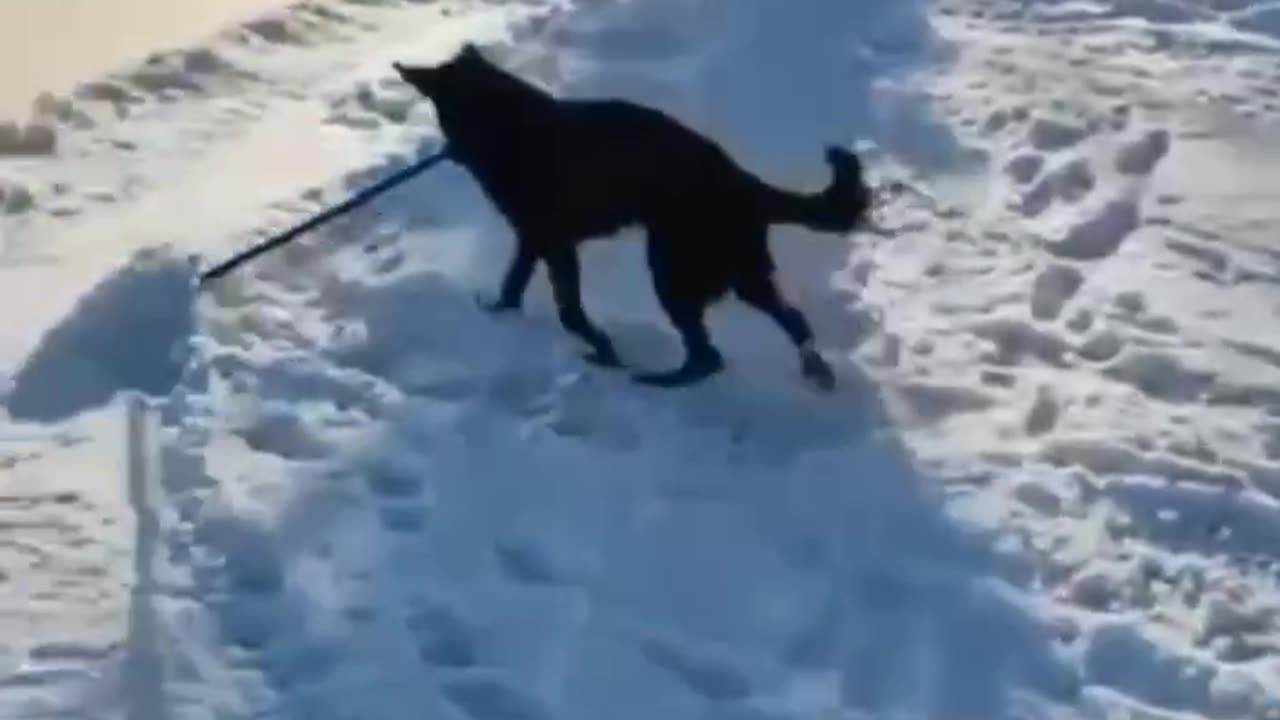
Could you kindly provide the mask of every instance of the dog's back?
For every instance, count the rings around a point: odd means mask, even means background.
[[[562,100],[558,106],[549,164],[556,200],[569,218],[581,213],[585,223],[599,228],[581,228],[586,235],[614,231],[623,225],[636,223],[652,226],[691,215],[714,195],[736,194],[739,199],[747,202],[751,177],[739,169],[719,146],[689,129],[665,113],[623,100]]]

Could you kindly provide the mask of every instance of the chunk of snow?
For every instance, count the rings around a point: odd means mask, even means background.
[[[1073,266],[1061,264],[1051,264],[1039,273],[1033,282],[1031,297],[1031,312],[1034,317],[1041,320],[1052,320],[1057,318],[1066,302],[1076,293],[1083,284],[1084,278],[1082,272]]]
[[[1054,151],[1064,149],[1078,143],[1086,137],[1088,133],[1082,126],[1051,118],[1039,117],[1032,122],[1028,130],[1028,142],[1033,148],[1043,151]]]
[[[1169,151],[1171,146],[1171,137],[1169,131],[1163,128],[1157,128],[1146,132],[1143,136],[1122,146],[1117,153],[1115,160],[1115,168],[1122,173],[1132,175],[1149,175]]]
[[[1127,237],[1138,228],[1141,222],[1138,206],[1134,201],[1127,199],[1114,199],[1103,204],[1069,229],[1060,240],[1049,244],[1048,249],[1051,253],[1060,257],[1082,260],[1097,260],[1113,254],[1119,249]]]
[[[0,123],[0,157],[31,156],[42,156],[54,154],[57,147],[57,133],[53,127],[45,124],[31,124],[23,126],[11,121]]]

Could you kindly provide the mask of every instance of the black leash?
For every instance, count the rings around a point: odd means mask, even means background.
[[[449,157],[447,147],[421,159],[373,185],[362,190],[340,204],[331,207],[301,223],[239,253],[200,274],[198,283],[200,287],[227,274],[240,265],[289,241],[314,228],[371,200],[392,187],[428,170]],[[908,191],[924,194],[904,183],[896,182],[876,189],[877,204],[883,203],[887,196],[896,196]]]
[[[238,266],[257,256],[269,251],[294,239],[300,235],[340,215],[368,202],[381,193],[433,167],[448,157],[448,149],[445,148],[418,161],[371,186],[360,191],[348,199],[269,239],[235,255],[201,274],[198,283],[202,287],[209,282],[225,275]]]

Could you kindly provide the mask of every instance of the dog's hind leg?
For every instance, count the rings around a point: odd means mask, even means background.
[[[766,272],[753,272],[735,284],[735,292],[743,301],[772,318],[788,337],[799,352],[803,375],[822,390],[829,391],[835,387],[834,373],[829,365],[814,348],[814,335],[804,314],[783,298],[772,276]]]
[[[705,308],[701,305],[687,304],[673,304],[663,299],[663,305],[672,322],[680,333],[685,347],[686,357],[682,365],[674,370],[650,373],[640,373],[633,376],[634,380],[641,384],[670,388],[690,385],[701,381],[724,369],[724,361],[718,350],[710,343],[703,317]]]
[[[650,242],[650,262],[656,294],[663,309],[681,336],[686,355],[684,362],[678,369],[660,372],[636,374],[633,379],[642,384],[664,387],[679,387],[702,381],[723,369],[725,363],[720,353],[711,342],[704,320],[707,300],[686,287],[674,277],[676,269],[664,256],[664,250]]]
[[[523,296],[532,278],[538,258],[535,252],[525,243],[519,243],[505,273],[496,299],[481,299],[481,305],[485,310],[496,313],[518,310],[522,304]]]
[[[594,350],[585,358],[595,364],[607,367],[621,367],[621,362],[609,337],[592,323],[586,314],[581,302],[580,265],[575,249],[571,247],[554,252],[546,258],[551,282],[560,322],[565,329],[586,341]]]

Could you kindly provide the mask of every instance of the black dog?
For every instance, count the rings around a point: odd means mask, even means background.
[[[581,304],[577,243],[639,223],[647,231],[647,255],[658,300],[682,338],[687,355],[679,369],[635,376],[639,382],[667,387],[695,383],[723,369],[724,362],[704,326],[704,310],[728,291],[773,318],[798,349],[804,375],[825,390],[834,386],[833,372],[815,348],[807,319],[778,293],[767,238],[769,224],[790,223],[830,232],[851,232],[867,211],[871,196],[855,154],[830,146],[825,154],[834,174],[833,183],[819,194],[799,194],[774,188],[736,164],[721,147],[661,112],[621,100],[566,100],[557,98],[495,66],[468,43],[453,59],[433,67],[393,64],[401,77],[433,102],[452,159],[468,169],[517,234],[517,246],[496,299],[484,303],[493,312],[518,309],[537,262],[546,261],[562,327],[591,344],[590,360],[603,366],[622,366],[611,340],[587,316]]]

